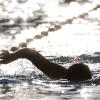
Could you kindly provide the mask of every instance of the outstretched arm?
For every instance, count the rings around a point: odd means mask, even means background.
[[[1,58],[0,63],[2,64],[6,64],[11,62],[19,58],[25,58],[29,60],[40,70],[45,74],[52,79],[61,79],[66,78],[67,70],[67,69],[61,66],[51,62],[44,57],[39,53],[33,49],[29,48],[22,48],[24,49],[20,49],[13,53],[9,53],[8,51],[2,51],[2,53],[0,55],[0,60]]]

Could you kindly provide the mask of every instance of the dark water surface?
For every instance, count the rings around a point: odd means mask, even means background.
[[[9,64],[0,65],[0,100],[99,100],[100,98],[100,41],[100,0],[71,0],[71,2],[68,0],[63,1],[61,0],[4,0],[0,0],[0,49],[6,49],[10,51],[12,47],[18,47],[20,43],[25,42],[28,47],[36,49],[38,51],[51,61],[64,66],[67,67],[77,62],[82,62],[86,63],[89,67],[92,73],[92,79],[86,81],[74,82],[66,80],[59,80],[53,81],[48,78],[41,72],[29,61],[25,59],[19,59]]]

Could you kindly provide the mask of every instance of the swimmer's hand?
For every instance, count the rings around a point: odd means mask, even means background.
[[[11,55],[8,50],[1,50],[0,53],[0,64],[6,64],[10,62],[11,61],[10,58],[11,60]]]
[[[8,50],[2,50],[0,51],[0,64],[6,64],[9,63],[19,58],[28,58],[27,56],[29,56],[30,57],[31,55],[34,54],[35,51],[33,52],[34,51],[28,48],[23,48],[23,49],[20,49],[16,51],[11,53]],[[33,53],[32,53],[33,52]]]

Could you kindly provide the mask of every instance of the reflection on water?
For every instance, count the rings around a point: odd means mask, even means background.
[[[5,65],[0,65],[0,99],[3,100],[60,100],[99,100],[100,96],[99,97],[100,91],[100,53],[100,1],[98,0],[0,0],[0,49],[7,49],[11,52],[19,48],[21,44],[26,43],[28,47],[34,48],[42,54],[48,59],[52,62],[63,65],[63,66],[67,67],[77,62],[83,62],[90,66],[89,67],[93,75],[91,80],[77,82],[73,82],[66,80],[51,80],[47,77],[41,72],[29,61],[25,59],[20,59],[9,64]]]

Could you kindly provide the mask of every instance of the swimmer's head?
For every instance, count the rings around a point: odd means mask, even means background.
[[[92,75],[91,76],[91,72],[88,66],[82,63],[77,63],[75,64],[74,64],[68,68],[67,77],[68,80],[77,80],[75,81],[80,80],[86,80],[91,79]]]

